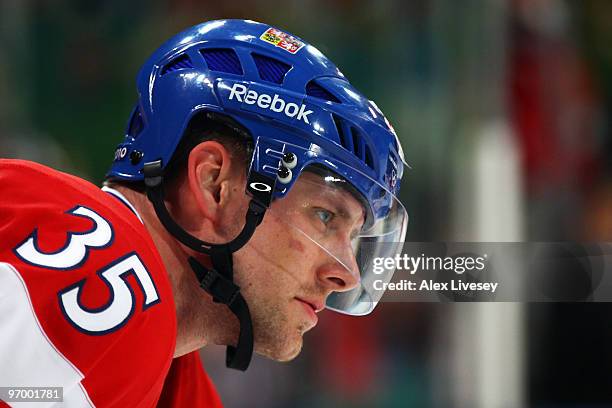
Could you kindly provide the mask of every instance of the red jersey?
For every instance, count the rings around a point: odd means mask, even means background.
[[[34,163],[16,160],[0,160],[0,386],[24,387],[28,386],[63,387],[64,407],[155,407],[166,383],[162,406],[189,404],[195,398],[214,407],[221,406],[217,393],[202,368],[196,351],[173,361],[176,337],[176,315],[170,283],[161,259],[152,240],[133,207],[116,190],[106,192],[83,180]],[[176,384],[183,370],[193,376],[186,384]]]

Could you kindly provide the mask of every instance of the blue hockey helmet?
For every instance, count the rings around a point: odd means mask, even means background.
[[[350,314],[365,314],[371,311],[383,294],[373,290],[371,283],[374,277],[389,281],[393,271],[372,275],[372,258],[399,254],[406,233],[407,219],[406,211],[397,198],[404,167],[403,152],[395,132],[379,108],[354,88],[335,65],[318,50],[298,37],[265,24],[247,20],[217,20],[194,26],[173,37],[159,48],[142,67],[137,77],[138,101],[131,115],[124,140],[115,150],[115,159],[107,177],[127,181],[145,180],[146,164],[157,163],[159,173],[164,171],[193,116],[203,111],[230,117],[249,132],[255,148],[250,164],[247,192],[253,197],[269,191],[271,196],[260,200],[265,207],[273,200],[284,197],[305,169],[327,169],[333,176],[325,177],[332,182],[339,177],[358,193],[367,213],[367,221],[353,246],[358,261],[361,284],[350,292],[334,293],[326,299],[328,308]]]

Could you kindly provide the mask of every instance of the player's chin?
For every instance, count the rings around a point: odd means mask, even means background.
[[[304,342],[301,335],[298,341],[296,341],[291,345],[283,350],[278,355],[274,360],[281,362],[285,362],[290,361],[299,356],[302,350],[302,346]]]
[[[279,338],[277,343],[270,345],[261,347],[256,345],[254,350],[259,354],[271,359],[280,362],[287,362],[296,358],[301,352],[303,344],[303,338],[301,332],[298,332],[292,335]]]

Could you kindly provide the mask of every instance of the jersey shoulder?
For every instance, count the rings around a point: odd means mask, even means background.
[[[0,364],[13,370],[1,370],[0,383],[9,385],[14,378],[27,379],[34,384],[54,384],[71,389],[94,405],[153,406],[158,397],[174,351],[176,331],[175,309],[171,289],[163,263],[147,230],[130,207],[117,198],[84,180],[35,163],[17,160],[0,160],[0,312],[14,310],[12,319],[0,321],[0,332],[11,333],[0,340]],[[23,341],[32,344],[30,348],[18,347]],[[40,364],[41,355],[46,357],[45,364]]]

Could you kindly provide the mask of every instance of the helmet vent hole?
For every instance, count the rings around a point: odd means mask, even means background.
[[[135,138],[141,133],[144,127],[144,123],[141,111],[139,106],[136,106],[133,111],[132,115],[129,122],[127,134],[132,137]]]
[[[209,70],[228,73],[238,75],[243,75],[243,70],[239,59],[235,51],[231,49],[204,49],[200,51],[205,60]]]
[[[291,65],[285,63],[269,57],[253,53],[252,56],[258,70],[261,79],[272,83],[282,84],[286,74],[291,69]]]
[[[337,103],[341,103],[340,100],[324,88],[313,81],[310,81],[306,86],[306,94],[310,96],[329,101]]]
[[[372,154],[370,149],[366,144],[365,153],[365,162],[367,166],[373,169],[374,169],[374,163]]]
[[[360,130],[343,122],[340,118],[335,115],[332,115],[334,123],[338,132],[339,141],[343,148],[347,150],[363,162],[369,167],[373,169],[375,167],[372,153],[370,147],[367,145],[366,140]]]
[[[343,125],[339,118],[335,115],[333,115],[334,124],[335,124],[338,133],[340,144],[346,149],[352,152],[352,139],[350,140],[348,139]]]
[[[353,153],[358,157],[363,160],[365,159],[363,152],[364,151],[363,140],[360,136],[357,130],[353,127],[351,127],[350,130],[353,143]]]
[[[185,69],[194,68],[193,64],[191,60],[187,55],[184,54],[172,60],[167,64],[166,64],[162,70],[161,75],[164,75],[170,72],[173,72],[181,69]]]

